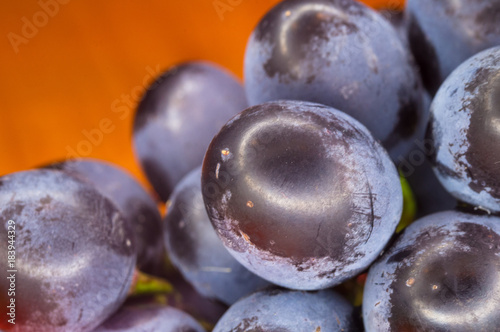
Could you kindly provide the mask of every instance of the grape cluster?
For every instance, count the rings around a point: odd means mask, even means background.
[[[408,0],[405,12],[378,12],[354,0],[283,0],[260,20],[249,38],[244,59],[244,86],[224,69],[208,62],[186,62],[170,69],[156,79],[137,106],[132,138],[138,160],[155,192],[151,195],[122,168],[96,159],[73,159],[3,176],[0,180],[0,261],[11,262],[12,274],[0,275],[0,330],[5,331],[207,331],[225,332],[282,331],[500,331],[500,6],[497,0]],[[10,313],[15,279],[15,326],[6,319]],[[160,215],[159,204],[165,206],[166,214]]]

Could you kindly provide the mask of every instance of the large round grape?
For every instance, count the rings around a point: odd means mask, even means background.
[[[304,331],[318,332],[323,331],[333,332],[348,331],[357,331],[355,323],[353,319],[354,315],[353,308],[345,299],[330,290],[325,290],[313,293],[301,291],[275,290],[266,290],[251,295],[239,301],[230,307],[214,328],[214,332],[241,331],[277,331],[281,332]]]
[[[189,315],[177,309],[171,307],[156,305],[146,305],[142,306],[124,306],[98,328],[93,332],[205,332],[205,329]]]
[[[409,19],[408,33],[412,51],[421,68],[425,86],[434,95],[441,84],[452,71],[468,58],[481,51],[500,44],[500,2],[496,0],[408,0],[406,12]]]
[[[254,30],[247,45],[244,63],[245,88],[250,105],[281,99],[304,100],[328,105],[347,113],[365,125],[376,139],[380,140],[394,160],[407,153],[414,139],[424,135],[425,128],[421,81],[411,54],[399,37],[394,27],[377,12],[356,1],[350,0],[284,0],[265,15]]]
[[[135,152],[149,180],[163,201],[167,200],[171,192],[184,175],[201,164],[205,152],[211,139],[227,120],[248,106],[243,88],[236,78],[225,70],[213,64],[204,62],[188,62],[172,68],[158,78],[147,90],[137,109],[134,121],[134,135],[133,139]]]
[[[500,217],[478,216],[451,211],[431,215],[415,222],[407,228],[401,236],[370,269],[364,291],[363,314],[366,332],[437,331],[485,331],[499,331],[500,318]]]
[[[62,172],[50,170],[35,170],[11,174],[0,178],[0,256],[4,267],[0,273],[0,329],[12,331],[65,331],[89,331],[96,327],[116,310],[124,300],[131,285],[136,259],[133,235],[126,222],[115,205],[92,186]],[[12,297],[16,300],[15,325],[7,324],[6,311]],[[15,246],[15,265],[5,269],[11,249],[8,245]],[[9,278],[13,272],[15,276],[14,288]],[[15,238],[8,238],[9,231],[15,230]],[[15,294],[9,295],[11,287]]]
[[[215,232],[206,211],[203,201],[201,185],[201,166],[188,174],[176,187],[172,195],[164,225],[165,243],[173,264],[181,271],[184,276],[202,295],[220,300],[229,305],[244,296],[270,284],[249,271],[230,255]]]
[[[434,149],[431,160],[438,178],[449,192],[459,200],[491,211],[500,212],[500,46],[482,52],[469,59],[457,68],[442,85],[433,101],[431,109],[431,117],[428,132],[429,137],[434,143]]]
[[[71,175],[76,176],[93,184],[97,190],[110,199],[119,207],[123,215],[128,221],[135,235],[137,252],[138,252],[137,263],[138,268],[148,273],[157,274],[162,271],[165,256],[162,235],[162,220],[157,206],[154,200],[134,178],[125,170],[116,165],[104,161],[86,158],[63,161],[46,166],[46,168],[59,169]]]
[[[385,151],[364,126],[346,114],[324,105],[293,101],[277,101],[252,107],[239,114],[225,125],[212,141],[205,157],[202,173],[202,186],[205,204],[210,218],[217,232],[232,255],[251,271],[276,284],[289,288],[309,290],[330,287],[358,274],[374,261],[394,232],[402,212],[402,192],[396,168]]]

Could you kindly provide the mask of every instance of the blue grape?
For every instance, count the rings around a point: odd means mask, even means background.
[[[409,226],[381,258],[370,268],[365,286],[363,304],[363,315],[366,332],[405,331],[498,331],[500,324],[500,251],[500,217],[478,216],[451,211],[447,211],[428,216],[418,220]]]
[[[89,331],[96,327],[116,310],[123,302],[131,285],[136,259],[133,235],[126,222],[115,205],[92,186],[62,172],[50,170],[35,170],[11,174],[0,178],[0,260],[7,263],[7,232],[10,220],[15,222],[15,243],[16,259],[15,302],[17,306],[15,326],[5,321],[9,286],[5,269],[1,272],[0,285],[0,328],[12,331]]]
[[[192,285],[192,284],[187,281],[178,270],[172,269],[170,270],[166,277],[176,291],[167,295],[166,303],[191,315],[197,319],[213,326],[217,322],[227,309],[229,307],[221,302],[206,297],[197,292]],[[153,297],[153,303],[157,299]]]
[[[434,142],[434,147],[431,160],[438,178],[450,194],[462,201],[477,207],[496,212],[500,212],[500,132],[498,124],[500,120],[500,46],[482,52],[469,59],[457,68],[442,85],[432,103],[428,135],[429,139]]]
[[[383,9],[379,11],[379,12],[384,18],[388,20],[395,29],[397,33],[405,48],[409,48],[408,31],[408,18],[403,11],[396,10],[392,9]]]
[[[154,274],[161,273],[165,258],[163,240],[161,235],[162,231],[162,222],[160,213],[154,200],[128,172],[116,165],[102,161],[91,159],[74,159],[46,166],[49,168],[61,170],[73,176],[77,176],[92,183],[102,194],[112,200],[120,209],[134,231],[138,255],[137,262],[137,267],[146,272]]]
[[[330,290],[325,290],[312,293],[301,291],[275,290],[266,290],[251,295],[239,301],[229,308],[214,328],[214,332],[241,331],[275,331],[279,332],[308,331],[314,332],[325,331],[332,332],[339,331],[356,331],[356,325],[353,318],[354,314],[353,307],[343,298]]]
[[[500,2],[496,0],[408,0],[406,9],[409,20],[409,38],[412,50],[421,68],[424,82],[428,90],[434,95],[441,84],[451,72],[463,62],[478,52],[500,44]]]
[[[270,284],[250,272],[233,258],[224,246],[213,228],[204,206],[201,185],[201,166],[188,174],[177,186],[173,192],[164,225],[165,233],[165,241],[171,261],[181,271],[184,276],[197,290],[202,295],[220,300],[229,305],[246,295]]]
[[[136,154],[149,180],[163,201],[167,200],[174,187],[187,173],[201,164],[205,152],[211,139],[228,119],[247,107],[247,103],[243,88],[237,80],[225,70],[212,64],[203,62],[188,62],[171,69],[158,78],[148,90],[138,106],[134,121],[134,135],[133,140]]]
[[[213,139],[205,157],[202,173],[202,187],[206,209],[217,232],[232,255],[252,272],[278,285],[294,289],[311,290],[333,286],[360,273],[374,261],[391,237],[400,219],[402,210],[402,191],[397,171],[385,150],[358,121],[339,111],[323,105],[294,101],[278,101],[251,107],[230,120]]]
[[[408,153],[413,139],[425,135],[425,113],[422,102],[423,90],[420,78],[416,71],[413,57],[389,22],[378,13],[356,1],[348,0],[286,0],[281,2],[264,16],[254,30],[248,42],[244,62],[245,88],[250,105],[281,99],[303,100],[325,104],[347,113],[365,125],[376,139],[380,140],[393,159]]]
[[[115,314],[93,332],[111,332],[115,331],[126,332],[205,332],[205,329],[189,315],[177,309],[171,307],[156,305],[146,305],[142,306],[124,306]]]

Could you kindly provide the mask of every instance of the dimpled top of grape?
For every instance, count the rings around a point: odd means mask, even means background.
[[[133,236],[117,207],[90,185],[61,172],[52,170],[35,170],[11,174],[0,178],[0,260],[7,263],[7,233],[9,220],[15,221],[15,264],[16,274],[15,285],[16,325],[5,326],[5,312],[9,299],[7,295],[9,287],[5,269],[1,272],[0,285],[0,308],[2,329],[14,328],[9,331],[89,331],[96,327],[119,307],[124,300],[130,287],[136,260]]]
[[[356,331],[353,319],[353,308],[349,302],[329,289],[313,293],[298,291],[276,290],[267,290],[255,293],[239,301],[230,307],[214,328],[214,332],[243,332],[247,331],[264,332],[287,332],[304,331],[317,332],[326,331],[330,332],[351,331]]]
[[[94,332],[184,332],[206,332],[196,320],[187,314],[179,310],[172,307],[168,307],[157,305],[145,305],[143,306],[124,306],[98,328]]]
[[[356,1],[350,0],[286,0],[281,2],[264,16],[253,32],[247,44],[244,67],[245,89],[251,106],[269,101],[283,99],[303,100],[325,104],[347,113],[365,125],[376,139],[380,140],[394,160],[408,153],[415,137],[425,135],[425,112],[422,101],[423,91],[413,58],[390,23],[375,11]]]
[[[408,0],[406,8],[409,24],[408,33],[412,50],[422,70],[422,75],[427,88],[434,95],[440,85],[453,70],[470,57],[483,50],[500,44],[500,2],[496,0]]]
[[[418,220],[408,227],[400,237],[370,269],[364,291],[363,314],[366,332],[405,331],[454,331],[458,332],[475,331],[491,332],[500,330],[500,217],[478,216],[451,211],[431,215]]]
[[[184,175],[201,164],[205,152],[210,140],[228,119],[248,106],[243,88],[236,78],[224,69],[208,62],[187,62],[170,69],[160,77],[149,87],[139,105],[134,120],[134,134],[133,141],[136,154],[150,182],[163,201],[167,200],[171,192]]]
[[[462,64],[448,77],[439,90],[431,106],[431,115],[428,132],[429,137],[434,143],[434,149],[431,161],[438,177],[448,191],[459,200],[494,211],[500,212],[500,47],[495,47],[482,52],[474,56]]]
[[[402,205],[402,192],[396,168],[383,148],[360,123],[344,113],[323,105],[293,101],[278,101],[252,107],[239,114],[225,125],[211,143],[203,163],[202,186],[206,208],[213,224],[231,254],[251,271],[276,284],[295,289],[317,289],[331,286],[355,275],[367,267],[378,255],[393,233],[401,215]]]
[[[62,170],[71,175],[76,176],[90,182],[104,195],[109,198],[118,206],[134,231],[138,255],[137,260],[137,267],[148,273],[155,274],[160,270],[164,263],[164,248],[162,236],[162,222],[160,213],[154,200],[132,176],[119,166],[104,161],[86,158],[65,161],[47,166],[49,168]]]

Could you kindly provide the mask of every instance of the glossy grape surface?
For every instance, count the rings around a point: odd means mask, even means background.
[[[203,332],[206,330],[189,315],[175,308],[157,305],[150,305],[148,306],[124,306],[116,313],[93,332],[96,332],[184,332]]]
[[[303,100],[325,104],[347,113],[365,125],[384,146],[394,160],[407,153],[414,138],[423,136],[425,128],[421,81],[415,69],[413,57],[391,24],[375,11],[356,1],[348,0],[287,0],[280,3],[265,15],[254,30],[248,42],[244,62],[245,87],[250,106],[269,101],[282,99]]]
[[[156,80],[148,90],[138,106],[134,121],[134,144],[135,152],[149,180],[163,201],[167,200],[171,192],[184,175],[201,164],[205,152],[211,139],[228,119],[248,106],[242,85],[230,74],[220,67],[204,62],[189,62],[172,68]]]
[[[378,255],[393,233],[401,215],[402,205],[402,191],[395,167],[384,149],[360,123],[344,113],[323,105],[293,101],[279,101],[251,107],[228,122],[212,141],[205,157],[202,173],[202,186],[206,208],[213,225],[231,254],[252,272],[276,284],[289,288],[310,290],[324,288],[338,284],[364,270]]]
[[[363,314],[366,332],[403,331],[498,331],[500,324],[500,228],[500,217],[477,216],[451,211],[431,215],[415,222],[407,228],[401,236],[370,269],[365,287],[363,303]]]
[[[435,172],[444,186],[453,196],[462,201],[491,211],[500,212],[500,59],[500,46],[482,52],[469,59],[457,68],[442,85],[433,101],[431,109],[431,118],[428,131],[428,136],[434,143],[434,149],[431,159]]]
[[[500,2],[496,0],[407,0],[407,15],[409,19],[409,38],[412,50],[421,68],[424,82],[428,90],[434,95],[441,84],[452,71],[468,58],[481,51],[500,44]]]
[[[0,328],[11,331],[89,331],[96,327],[119,307],[124,300],[130,287],[136,260],[133,235],[117,207],[90,185],[62,172],[50,170],[36,170],[16,173],[0,178],[0,237],[6,240],[11,219],[15,224],[15,278],[16,323],[14,327],[5,321],[9,287],[7,269],[0,272],[0,312],[2,316]],[[0,243],[0,260],[7,263],[8,252],[7,241],[3,239]]]
[[[160,214],[156,204],[153,199],[135,179],[126,171],[118,166],[107,162],[93,159],[74,159],[50,165],[46,168],[58,169],[90,182],[105,196],[112,200],[120,209],[123,215],[129,222],[135,236],[137,252],[138,252],[137,263],[138,268],[146,272],[155,274],[161,271],[164,260],[164,248],[162,236],[162,223]]]
[[[229,305],[246,295],[270,284],[250,272],[231,256],[220,240],[212,226],[204,205],[201,186],[201,166],[188,174],[178,185],[173,192],[164,225],[166,247],[168,248],[169,256],[174,265],[178,267],[188,281],[192,283],[200,293],[208,297],[218,299]]]
[[[311,293],[300,291],[274,290],[266,290],[254,294],[239,301],[230,307],[215,327],[214,332],[225,332],[230,331],[234,332],[255,331],[284,332],[307,331],[315,332],[320,331],[356,331],[353,315],[353,308],[346,300],[331,290],[327,290]]]

